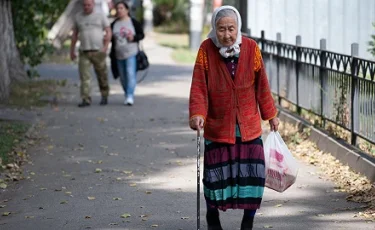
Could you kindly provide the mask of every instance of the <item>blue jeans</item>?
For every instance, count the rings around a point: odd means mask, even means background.
[[[134,93],[136,85],[136,57],[135,55],[123,60],[117,60],[118,70],[119,70],[120,78],[124,92],[125,92],[125,97],[134,98]]]

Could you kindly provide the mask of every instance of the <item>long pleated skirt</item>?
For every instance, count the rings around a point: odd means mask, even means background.
[[[254,210],[259,208],[262,200],[265,182],[265,167],[263,145],[261,137],[248,142],[242,142],[241,137],[236,137],[236,144],[230,144],[211,142],[209,141],[205,142],[204,157],[204,166],[203,179],[204,195],[207,203],[210,207],[225,211],[228,209],[249,209]]]

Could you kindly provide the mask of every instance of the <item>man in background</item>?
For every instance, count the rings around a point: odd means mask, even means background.
[[[90,67],[93,65],[97,78],[102,98],[101,97],[100,105],[106,105],[108,102],[109,89],[108,80],[108,72],[106,62],[106,57],[108,46],[112,36],[109,22],[106,16],[101,12],[94,12],[95,2],[94,0],[82,0],[83,6],[83,12],[77,14],[74,20],[74,26],[71,45],[70,53],[72,61],[76,59],[75,48],[76,42],[80,40],[79,57],[79,71],[81,84],[80,91],[82,102],[77,106],[82,107],[86,107],[91,105],[91,85],[90,87],[91,80]]]

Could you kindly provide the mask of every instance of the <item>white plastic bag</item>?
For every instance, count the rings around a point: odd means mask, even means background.
[[[265,142],[264,149],[265,158],[266,174],[266,179],[265,186],[278,192],[282,192],[294,184],[298,173],[298,165],[279,133],[280,132],[270,132]]]

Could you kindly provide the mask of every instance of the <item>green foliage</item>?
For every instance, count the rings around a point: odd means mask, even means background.
[[[152,1],[154,2],[156,6],[160,6],[162,5],[170,9],[172,9],[178,0],[156,0]]]
[[[29,79],[31,80],[18,82],[11,85],[11,92],[10,97],[6,105],[8,106],[28,109],[36,107],[42,107],[46,105],[51,101],[49,98],[59,97],[59,90],[58,92],[59,87],[63,87],[66,86],[66,80],[59,81],[55,80],[49,80]]]
[[[194,64],[196,57],[197,53],[186,48],[177,48],[179,49],[174,49],[173,53],[172,51],[172,56],[173,60],[177,62],[177,63],[188,64]]]
[[[47,34],[49,30],[57,20],[61,13],[63,12],[69,1],[67,0],[12,0],[12,9],[14,28],[16,43],[20,53],[21,59],[25,65],[27,64],[33,67],[41,63],[44,56],[53,51],[52,47],[47,40]],[[35,72],[31,70],[28,74],[35,74]]]
[[[173,24],[179,25],[178,26],[178,28],[188,28],[188,21],[187,14],[189,6],[189,0],[154,0],[155,5],[154,12],[154,24],[157,26],[162,25],[173,26]]]
[[[237,4],[238,4],[236,0],[223,0],[223,1],[222,5],[226,5],[237,6]]]
[[[0,120],[0,157],[2,164],[6,164],[9,163],[9,155],[15,145],[20,142],[20,138],[21,140],[29,127],[29,125],[24,123],[12,121],[8,121]]]
[[[370,47],[368,50],[373,56],[374,58],[375,56],[375,35],[374,33],[371,37],[372,40],[368,43]],[[374,30],[375,28],[375,21],[373,24]]]

